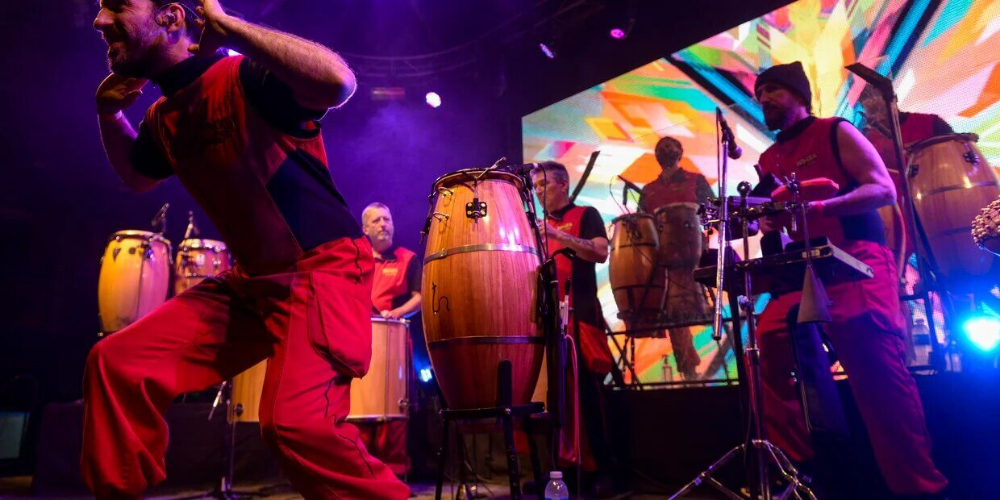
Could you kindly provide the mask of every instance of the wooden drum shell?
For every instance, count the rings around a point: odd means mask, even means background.
[[[949,283],[960,284],[989,274],[997,260],[996,256],[981,251],[970,236],[971,222],[981,209],[1000,195],[1000,181],[996,172],[976,146],[977,137],[973,134],[951,134],[921,141],[909,147],[909,182],[915,210],[926,233],[930,248],[942,275]]]
[[[436,196],[429,228],[422,280],[422,317],[431,360],[449,409],[469,409],[491,407],[497,404],[497,368],[502,359],[512,362],[512,404],[529,403],[537,380],[544,352],[544,340],[536,316],[538,270],[540,261],[535,233],[526,216],[519,177],[494,171],[474,180],[483,171],[463,171],[442,177],[434,184]],[[466,216],[466,205],[476,197],[487,204],[487,215],[479,219]]]
[[[664,271],[658,267],[659,255],[659,237],[653,215],[637,213],[621,216],[613,220],[611,246],[609,260],[609,280],[619,312],[619,317],[623,319],[627,329],[640,328],[645,324],[656,324],[662,305],[664,289]]]
[[[158,235],[147,231],[127,230],[116,232],[110,238],[101,261],[98,289],[98,303],[103,333],[110,333],[118,331],[128,326],[161,304],[166,300],[170,277],[170,242]]]

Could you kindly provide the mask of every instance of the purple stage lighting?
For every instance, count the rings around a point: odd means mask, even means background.
[[[555,59],[556,55],[554,51],[547,45],[544,42],[539,44],[539,46],[540,50],[544,53],[547,58],[551,59]]]
[[[439,94],[435,92],[428,92],[425,97],[425,100],[428,105],[433,108],[437,108],[442,105],[442,100]]]
[[[620,28],[616,27],[610,30],[610,36],[615,39],[619,40],[625,38],[626,34],[624,30]]]

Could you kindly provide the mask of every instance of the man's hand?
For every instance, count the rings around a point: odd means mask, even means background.
[[[548,238],[554,241],[562,241],[563,237],[565,233],[555,227],[547,220],[544,222],[545,226],[542,231],[543,238]]]
[[[398,313],[394,310],[384,310],[380,312],[381,316],[386,319],[396,319],[396,320],[400,319],[400,317]]]
[[[148,80],[126,77],[111,72],[102,82],[97,90],[96,95],[97,112],[101,115],[113,115],[131,106],[143,92],[141,90]]]
[[[199,0],[199,5],[196,9],[197,14],[203,18],[192,20],[203,29],[199,43],[189,46],[189,51],[197,55],[211,55],[224,46],[229,32],[225,27],[225,22],[231,18],[224,10],[218,0]]]

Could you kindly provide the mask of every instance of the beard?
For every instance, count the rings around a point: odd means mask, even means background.
[[[159,55],[163,50],[161,45],[157,43],[157,35],[152,28],[145,27],[137,29],[135,33],[128,33],[124,30],[117,30],[113,33],[104,35],[109,45],[107,57],[108,66],[111,71],[122,76],[137,78],[150,78],[153,67]]]
[[[790,114],[789,110],[787,109],[774,106],[765,106],[762,111],[763,111],[765,122],[769,130],[774,131],[784,129],[788,123]]]

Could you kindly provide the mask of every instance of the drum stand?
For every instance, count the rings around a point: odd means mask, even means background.
[[[219,480],[212,492],[182,498],[176,500],[183,500],[207,498],[213,498],[223,500],[236,500],[265,495],[261,492],[247,491],[238,491],[233,489],[233,476],[237,419],[243,412],[242,404],[232,405],[232,380],[226,380],[221,383],[207,419],[211,420],[217,407],[224,402],[226,413],[226,421],[221,452],[221,468]]]
[[[727,237],[729,223],[738,220],[742,225],[743,235],[748,234],[749,219],[747,197],[750,191],[749,183],[740,183],[741,209],[731,218],[729,212],[729,198],[726,194],[727,156],[723,153],[719,174],[719,194],[721,201],[717,220],[720,246],[717,264],[717,299],[715,305],[714,336],[720,336],[724,322],[722,314],[722,293],[728,292],[731,311],[734,348],[743,354],[742,359],[736,358],[741,399],[746,401],[748,410],[743,416],[749,432],[746,441],[730,450],[672,496],[671,500],[679,498],[706,482],[731,499],[742,500],[744,497],[733,491],[716,479],[713,474],[738,455],[743,454],[751,499],[772,500],[769,465],[773,465],[780,476],[789,484],[776,498],[783,499],[790,498],[816,500],[815,496],[792,463],[777,446],[764,438],[763,417],[763,399],[760,360],[760,349],[757,342],[751,271],[748,266],[743,266],[743,296],[737,296],[737,290],[728,283],[736,267],[726,265],[732,244]],[[722,133],[720,151],[727,151],[729,142],[733,140],[727,126],[719,123]],[[741,308],[747,325],[748,339],[746,346],[742,343],[741,328]],[[749,240],[743,237],[744,255],[749,255]],[[806,255],[810,256],[808,231],[806,230]],[[793,180],[790,190],[797,195],[797,184]],[[806,269],[807,276],[813,272],[810,263]],[[803,290],[804,305],[807,291]],[[806,286],[813,282],[806,278]],[[803,226],[805,220],[803,208]]]
[[[538,451],[532,436],[532,426],[530,416],[543,411],[542,403],[532,403],[520,405],[512,405],[512,377],[510,360],[503,360],[498,367],[497,406],[493,407],[465,410],[454,410],[442,409],[441,414],[443,421],[443,433],[435,495],[436,500],[441,500],[448,448],[449,424],[453,421],[474,421],[493,418],[502,420],[511,499],[518,500],[522,498],[519,467],[514,441],[513,419],[519,417],[523,418],[528,438],[532,466],[536,488],[544,488],[545,483],[538,479],[543,477],[538,456]],[[464,445],[459,443],[458,448],[460,459],[460,482],[466,492],[469,491],[466,474]]]

